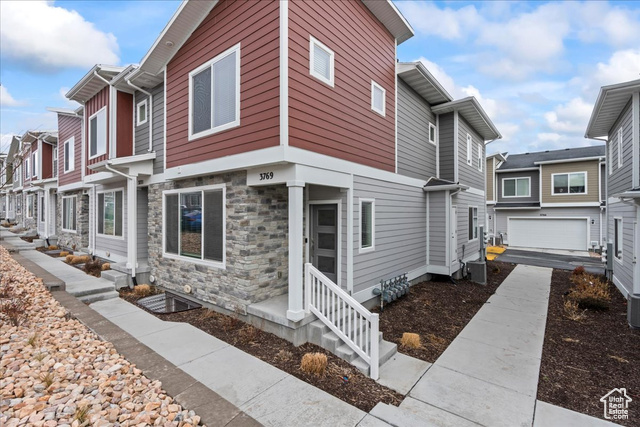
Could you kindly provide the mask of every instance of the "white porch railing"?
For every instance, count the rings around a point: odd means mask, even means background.
[[[370,366],[370,377],[377,380],[379,375],[379,315],[370,312],[347,293],[325,276],[310,263],[305,263],[305,309],[312,312],[335,333]]]

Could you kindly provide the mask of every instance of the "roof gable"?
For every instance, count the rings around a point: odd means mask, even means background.
[[[516,154],[510,154],[506,160],[498,168],[498,170],[505,170],[529,168],[536,168],[540,163],[549,162],[555,162],[564,160],[573,161],[580,159],[600,158],[605,156],[605,145],[598,145],[596,146],[557,150],[550,150],[539,152]]]

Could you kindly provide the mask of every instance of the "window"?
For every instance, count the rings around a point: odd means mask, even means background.
[[[123,235],[123,190],[116,190],[98,193],[98,234],[107,236],[122,237]]]
[[[76,232],[76,196],[70,196],[68,197],[63,197],[62,229],[65,231]]]
[[[554,174],[552,176],[553,185],[552,192],[553,195],[566,194],[587,194],[586,187],[586,172],[575,172],[577,173]]]
[[[375,199],[360,199],[360,253],[364,252],[373,251],[375,248]]]
[[[437,132],[437,129],[435,125],[431,123],[429,123],[429,142],[435,145],[437,144],[436,136]]]
[[[225,185],[213,185],[194,189],[164,191],[164,256],[188,260],[194,260],[224,268],[226,235],[225,226]]]
[[[313,37],[310,37],[310,75],[333,87],[334,85],[334,52],[326,46]]]
[[[57,146],[53,148],[52,163],[53,178],[57,177],[58,167],[58,150]]]
[[[32,167],[32,174],[31,174],[33,178],[37,178],[38,176],[38,165],[37,158],[38,160],[37,153],[38,152],[33,152],[31,157],[32,159],[32,163],[31,161]]]
[[[502,184],[502,197],[530,197],[530,180],[529,176],[524,178],[507,178],[503,179]]]
[[[238,44],[189,73],[189,140],[195,139],[240,125],[240,45]]]
[[[27,209],[26,214],[27,218],[33,218],[34,214],[35,195],[31,194],[27,196]]]
[[[468,241],[474,240],[478,238],[478,207],[469,207],[469,234]]]
[[[145,99],[137,104],[137,109],[136,107],[137,115],[136,113],[137,121],[137,126],[143,125],[143,124],[147,123],[147,100]]]
[[[39,214],[40,220],[40,222],[44,222],[45,220],[45,212],[44,199],[44,195],[40,195],[39,198],[39,210],[40,216]]]
[[[466,140],[467,144],[467,163],[468,165],[472,165],[472,138],[470,134],[467,134]]]
[[[618,131],[617,145],[618,155],[618,168],[621,168],[623,165],[623,131],[621,127]]]
[[[623,257],[623,222],[622,218],[614,218],[614,255],[616,259],[622,261]]]
[[[378,84],[372,80],[371,83],[371,106],[372,110],[385,117],[385,109],[386,93],[385,89]]]
[[[89,118],[89,154],[90,158],[97,157],[106,154],[107,140],[107,130],[106,107],[104,107]]]
[[[74,137],[72,137],[64,143],[63,150],[64,172],[66,173],[74,170],[74,159],[75,161],[74,152]]]
[[[15,168],[14,175],[14,182],[16,182],[18,186],[21,186],[22,184],[22,166],[18,164]]]
[[[30,160],[29,158],[25,158],[24,160],[25,178],[26,179],[30,178],[31,169],[30,166]]]
[[[483,148],[481,143],[480,142],[477,146],[477,167],[479,171],[482,171],[483,169],[484,158],[483,153]]]

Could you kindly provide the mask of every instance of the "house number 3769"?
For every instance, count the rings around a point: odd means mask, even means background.
[[[260,181],[266,180],[270,180],[273,179],[274,175],[274,173],[272,172],[268,172],[266,173],[260,173]]]

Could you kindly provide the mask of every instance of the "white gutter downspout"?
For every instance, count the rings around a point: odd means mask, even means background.
[[[148,96],[149,104],[147,113],[149,120],[149,140],[148,153],[153,151],[152,139],[153,131],[153,96],[151,93],[144,90],[139,87],[135,86],[129,79],[126,79],[127,84],[133,88],[139,91]],[[137,108],[134,104],[134,109]],[[137,110],[136,113],[137,115]]]
[[[109,171],[124,177],[127,179],[127,267],[131,269],[131,274],[133,280],[136,276],[137,258],[137,236],[136,231],[137,209],[137,189],[136,176],[132,176],[112,168],[107,164],[105,164],[105,168]]]

